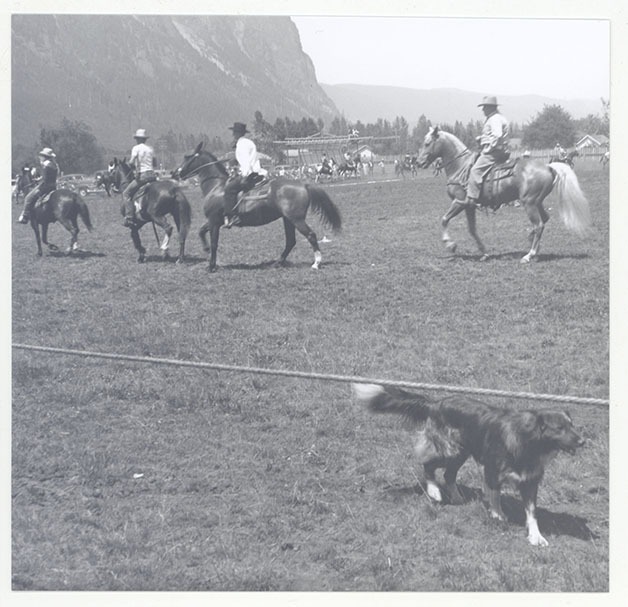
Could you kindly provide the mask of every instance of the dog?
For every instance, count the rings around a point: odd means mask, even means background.
[[[548,542],[540,533],[535,513],[538,487],[547,465],[561,450],[572,454],[585,442],[574,429],[569,413],[552,410],[514,411],[490,406],[482,402],[462,396],[456,396],[433,400],[419,394],[373,384],[353,384],[353,391],[358,400],[374,413],[397,413],[420,427],[415,445],[415,451],[424,468],[428,496],[436,502],[442,502],[443,498],[435,474],[437,469],[444,468],[444,478],[450,502],[459,505],[465,501],[456,485],[457,472],[468,458],[472,457],[484,468],[484,490],[491,518],[505,520],[500,501],[500,488],[506,482],[510,482],[519,490],[525,509],[528,542],[535,546],[548,546]]]

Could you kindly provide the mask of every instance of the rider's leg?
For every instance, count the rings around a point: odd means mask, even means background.
[[[233,177],[227,181],[224,191],[224,225],[227,227],[231,227],[235,221],[234,210],[237,203],[237,196],[242,187],[242,179],[239,177]]]
[[[471,169],[469,175],[467,189],[467,195],[465,201],[456,201],[460,202],[466,206],[474,206],[477,204],[480,197],[481,188],[483,180],[488,171],[495,163],[495,159],[490,155],[482,153],[478,158]]]
[[[139,184],[137,180],[133,179],[123,192],[124,209],[125,211],[123,225],[130,228],[135,222],[135,208],[132,200],[133,196],[139,188]]]

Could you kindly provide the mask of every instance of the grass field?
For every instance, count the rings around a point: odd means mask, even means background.
[[[526,542],[522,504],[517,493],[506,491],[503,500],[508,524],[489,521],[481,496],[482,481],[478,465],[468,462],[459,476],[467,504],[436,506],[427,499],[407,431],[395,419],[372,416],[354,404],[347,384],[115,362],[13,350],[12,431],[12,585],[15,590],[178,590],[493,591],[600,592],[609,590],[608,410],[596,406],[567,406],[588,444],[575,456],[562,455],[550,464],[539,492],[539,525],[551,546],[535,549]],[[582,162],[576,169],[591,206],[594,228],[586,240],[569,235],[556,216],[546,228],[539,262],[521,266],[519,259],[527,250],[528,221],[520,207],[479,215],[479,232],[493,257],[481,263],[462,216],[450,224],[460,248],[453,259],[440,244],[439,219],[447,205],[443,179],[425,171],[414,180],[333,185],[326,188],[342,212],[345,227],[340,235],[326,234],[312,214],[310,223],[322,239],[323,268],[313,272],[311,247],[300,237],[285,269],[268,265],[284,248],[281,222],[261,228],[223,231],[218,255],[219,271],[210,275],[197,233],[202,218],[200,192],[186,189],[194,211],[186,264],[162,262],[150,226],[141,234],[148,249],[148,263],[138,265],[127,230],[122,227],[118,199],[87,198],[96,231],[79,236],[82,252],[71,258],[56,252],[37,259],[31,228],[13,224],[13,342],[127,354],[516,391],[608,398],[609,265],[608,172]],[[549,404],[485,397],[492,404],[514,407],[553,406]],[[51,226],[51,241],[65,248],[69,235],[59,226]]]

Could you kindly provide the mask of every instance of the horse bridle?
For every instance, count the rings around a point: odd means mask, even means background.
[[[446,168],[451,165],[454,161],[462,157],[466,154],[470,152],[470,151],[466,146],[460,153],[455,156],[449,161],[448,162],[443,164],[442,169],[446,171]],[[432,143],[433,144],[434,143],[434,139],[433,138]],[[442,161],[442,156],[441,159]]]
[[[186,176],[185,179],[186,179],[199,173],[202,168],[216,164],[222,164],[223,160],[221,160],[217,159],[217,160],[206,163],[197,167]],[[199,154],[195,154],[196,157]]]

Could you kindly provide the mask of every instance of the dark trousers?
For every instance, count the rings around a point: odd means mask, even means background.
[[[144,173],[132,180],[125,189],[123,193],[123,197],[125,208],[125,215],[128,217],[134,217],[135,209],[134,204],[132,201],[133,197],[142,185],[155,181],[156,181],[156,176],[152,173]]]
[[[250,173],[247,177],[237,176],[230,178],[225,185],[224,196],[224,211],[225,215],[232,215],[237,203],[238,193],[241,191],[245,192],[251,189],[257,181],[260,176],[256,173]]]
[[[38,199],[44,196],[56,188],[47,186],[40,185],[27,194],[24,201],[23,215],[27,216],[29,215]]]

